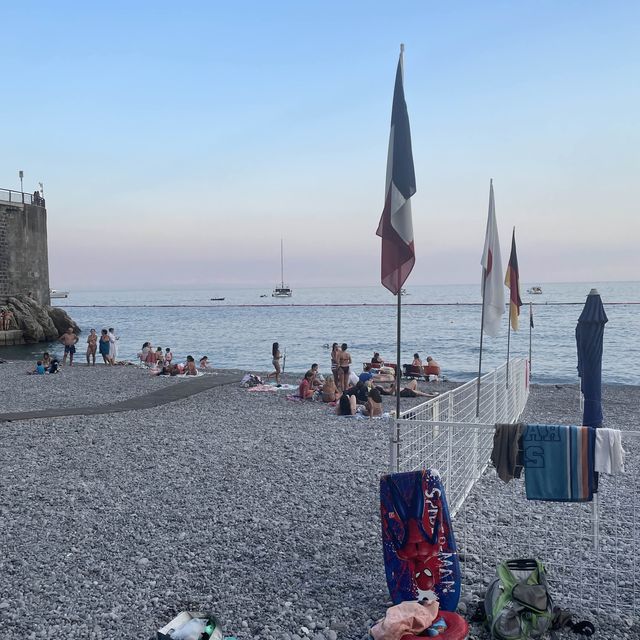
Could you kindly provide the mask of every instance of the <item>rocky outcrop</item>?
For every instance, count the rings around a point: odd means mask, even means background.
[[[47,307],[47,312],[57,331],[59,336],[66,332],[69,327],[72,327],[75,334],[80,334],[81,330],[78,326],[63,309],[56,307]]]
[[[25,295],[16,295],[8,298],[4,308],[8,309],[13,313],[13,317],[10,328],[22,330],[25,343],[34,343],[55,340],[71,326],[76,334],[80,334],[80,329],[64,310],[39,304],[36,300]]]

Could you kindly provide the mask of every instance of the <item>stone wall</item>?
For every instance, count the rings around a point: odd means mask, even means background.
[[[50,305],[50,293],[47,238],[47,213],[44,207],[28,204],[12,204],[0,202],[0,303],[4,302],[11,296],[30,293],[32,298],[42,305]]]

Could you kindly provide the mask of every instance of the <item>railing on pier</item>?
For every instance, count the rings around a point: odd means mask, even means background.
[[[34,201],[34,195],[29,193],[7,189],[0,189],[0,201],[4,202],[8,202],[12,204],[28,204],[30,205],[35,204],[40,206],[44,206],[44,199],[39,197],[38,201]]]

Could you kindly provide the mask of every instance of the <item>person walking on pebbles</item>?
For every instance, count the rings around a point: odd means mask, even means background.
[[[63,367],[66,363],[67,355],[69,356],[69,366],[73,366],[73,358],[76,351],[76,347],[75,346],[79,339],[74,333],[72,327],[69,327],[65,333],[58,339],[64,346]]]

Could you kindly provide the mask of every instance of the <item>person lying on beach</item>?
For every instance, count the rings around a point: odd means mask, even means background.
[[[303,380],[299,383],[299,395],[301,399],[305,400],[309,400],[313,399],[314,391],[312,387],[313,374],[314,373],[310,370],[305,373]]]
[[[184,374],[190,376],[197,376],[198,374],[197,370],[193,356],[187,355],[184,371]]]
[[[341,393],[338,391],[333,377],[328,377],[325,381],[321,391],[322,397],[322,401],[326,403],[331,403],[337,401]]]
[[[433,397],[439,394],[435,393],[426,393],[419,390],[417,380],[414,379],[407,382],[405,386],[400,391],[400,397]],[[396,395],[396,384],[391,384],[386,386],[377,386],[376,389],[378,389],[381,395]]]
[[[379,417],[383,415],[382,399],[379,391],[375,387],[369,392],[367,401],[362,411],[363,415],[370,417]]]
[[[79,339],[73,331],[73,328],[69,327],[65,333],[58,339],[65,346],[63,360],[63,365],[66,364],[67,355],[69,355],[69,366],[72,366],[73,362],[73,358],[76,351],[76,347],[75,346]]]
[[[336,407],[336,414],[340,416],[351,415],[355,415],[357,411],[357,405],[355,395],[348,395],[347,393],[343,393],[340,397],[338,403]]]
[[[422,367],[422,362],[418,353],[414,353],[412,364],[412,366],[417,367]]]
[[[208,357],[205,355],[200,359],[199,364],[199,368],[204,370],[213,368],[209,366]]]

